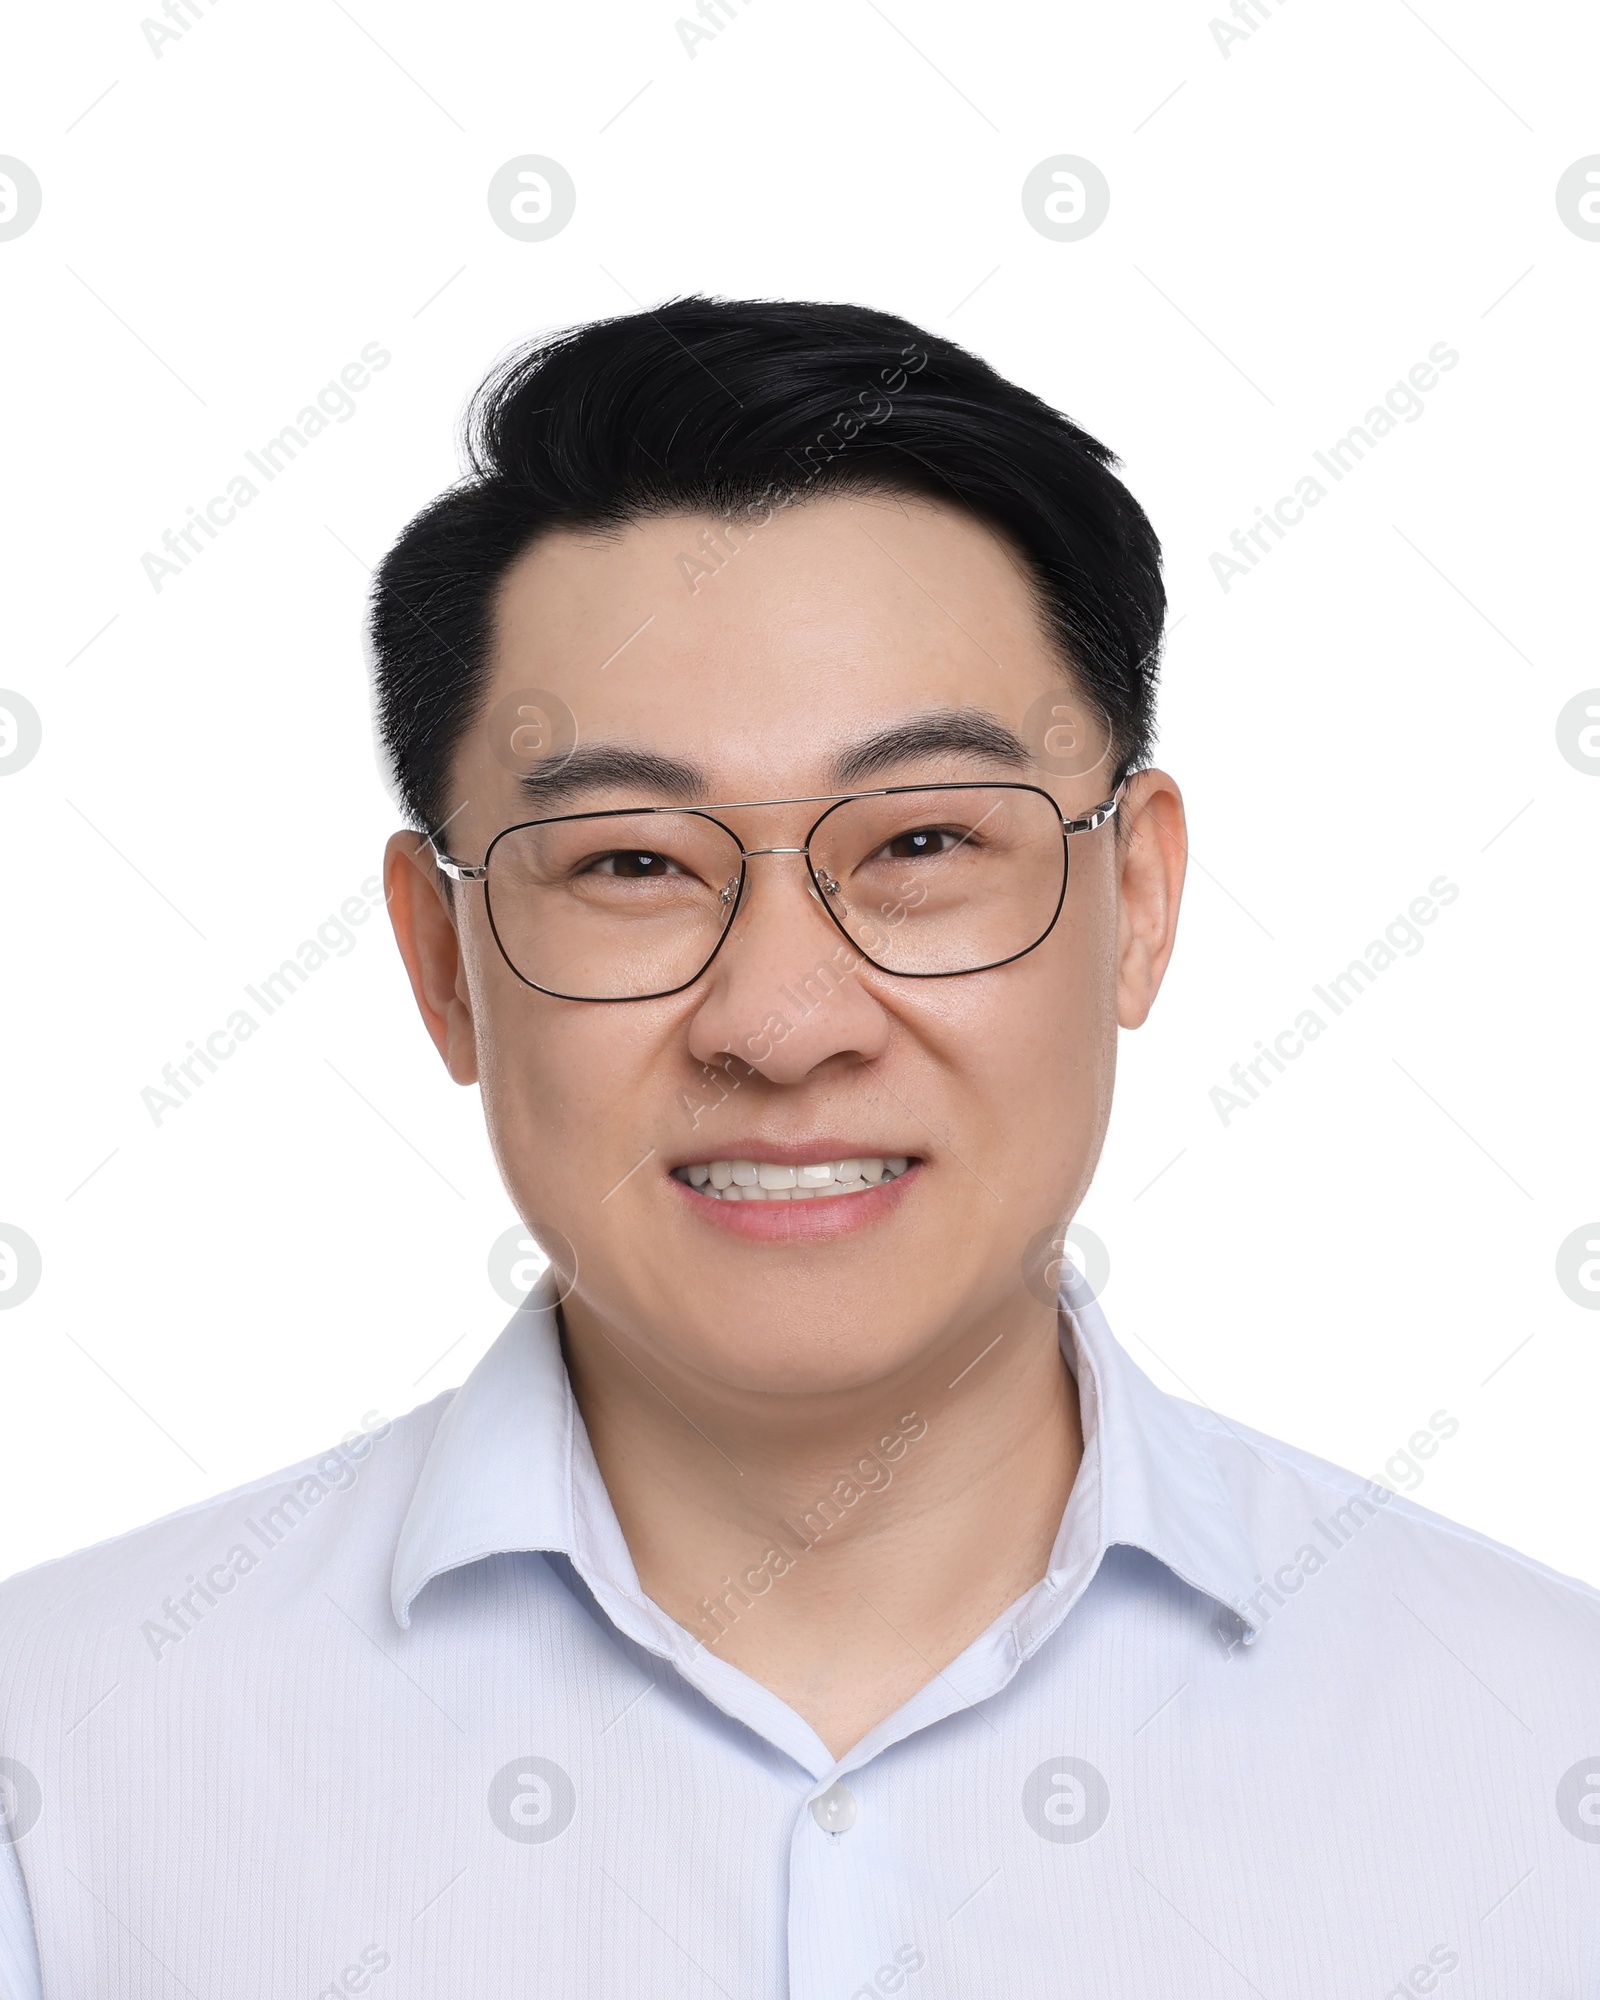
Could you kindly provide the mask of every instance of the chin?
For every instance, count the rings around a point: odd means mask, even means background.
[[[875,1382],[891,1380],[919,1357],[932,1329],[902,1321],[891,1312],[891,1301],[857,1297],[847,1302],[800,1286],[787,1296],[782,1286],[769,1288],[759,1297],[718,1300],[701,1293],[702,1310],[675,1331],[660,1327],[652,1344],[671,1349],[679,1364],[741,1393],[807,1397],[858,1394]]]

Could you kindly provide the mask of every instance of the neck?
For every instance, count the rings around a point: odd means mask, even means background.
[[[568,1369],[594,1452],[645,1593],[704,1645],[788,1701],[837,1757],[949,1663],[1043,1575],[1083,1450],[1076,1387],[1060,1353],[1055,1312],[1025,1295],[928,1349],[892,1379],[821,1396],[752,1395],[684,1377],[572,1298],[563,1310]]]

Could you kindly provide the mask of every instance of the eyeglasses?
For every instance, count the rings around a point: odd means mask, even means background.
[[[732,802],[706,808],[642,807],[559,816],[507,827],[491,840],[482,865],[467,865],[434,848],[439,868],[453,881],[483,881],[490,927],[507,965],[524,983],[552,997],[596,1003],[663,998],[692,985],[716,959],[743,902],[750,858],[791,853],[804,856],[815,900],[855,951],[881,972],[908,978],[954,977],[995,968],[1033,951],[1053,929],[1065,899],[1069,836],[1095,830],[1115,815],[1123,787],[1082,818],[1065,819],[1051,794],[1030,784],[965,782],[783,800]],[[715,813],[803,803],[825,804],[802,846],[749,848]]]

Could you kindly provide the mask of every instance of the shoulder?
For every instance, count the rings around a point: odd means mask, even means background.
[[[1528,1657],[1553,1650],[1555,1671],[1593,1661],[1600,1646],[1600,1590],[1423,1506],[1394,1483],[1402,1477],[1412,1492],[1425,1485],[1430,1461],[1458,1434],[1458,1420],[1442,1410],[1387,1461],[1383,1475],[1367,1478],[1186,1402],[1182,1407],[1200,1436],[1245,1528],[1266,1593],[1293,1596],[1312,1575],[1340,1575],[1343,1587],[1314,1594],[1347,1615],[1364,1607],[1375,1616],[1426,1619],[1455,1637],[1482,1641],[1497,1654],[1509,1648]]]
[[[453,1389],[395,1420],[370,1419],[330,1448],[275,1472],[0,1582],[0,1690],[20,1672],[31,1681],[50,1671],[49,1663],[139,1634],[154,1650],[192,1628],[246,1576],[275,1574],[281,1589],[318,1567],[391,1552],[435,1429],[454,1394]],[[267,1606],[279,1592],[253,1588],[249,1595]]]

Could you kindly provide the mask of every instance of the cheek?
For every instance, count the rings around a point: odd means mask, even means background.
[[[614,1007],[553,999],[528,987],[509,972],[486,925],[468,934],[465,954],[474,1021],[484,1116],[499,1169],[520,1210],[552,1220],[574,1237],[575,1222],[609,1192],[661,1130],[683,1080],[682,1026],[663,1004]]]
[[[506,966],[485,923],[469,929],[464,956],[473,1016],[484,1118],[501,1172],[519,1202],[548,1213],[547,1194],[562,1180],[584,1186],[606,1130],[616,1128],[609,1105],[627,1086],[614,1035],[608,1035],[606,1017],[612,1010],[550,999],[525,985]]]
[[[1052,934],[1034,953],[994,972],[951,982],[928,1012],[938,1021],[930,1036],[952,1081],[960,1084],[971,1141],[1011,1186],[1076,1184],[1096,1154],[1109,1110],[1116,1052],[1114,990],[1102,959],[1081,936]]]
[[[1081,964],[1053,966],[1043,961],[1011,1016],[990,1061],[1002,1067],[995,1090],[1007,1135],[1025,1133],[1035,1163],[1076,1166],[1089,1148],[1098,1149],[1099,1133],[1109,1113],[1116,1047],[1114,1011],[1102,986]]]

